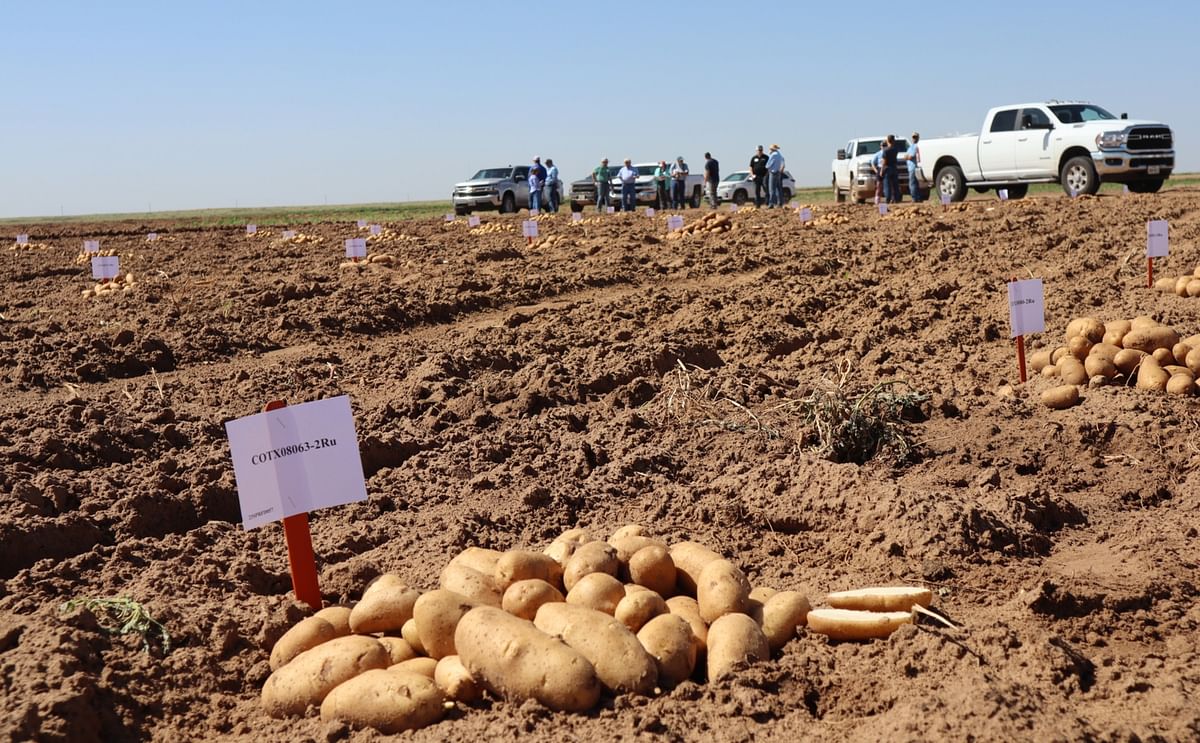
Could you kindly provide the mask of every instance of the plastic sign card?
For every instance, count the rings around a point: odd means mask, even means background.
[[[739,209],[738,205],[735,203],[731,203],[730,206],[730,212],[736,213]]]
[[[1122,195],[1127,197],[1130,193],[1128,186],[1129,185],[1123,185],[1122,190]]]
[[[245,227],[245,231],[247,235],[257,234],[257,224],[247,224]]]
[[[345,257],[350,258],[366,258],[366,241],[364,238],[352,238],[345,240]]]
[[[578,212],[572,212],[572,221],[577,223],[582,221],[583,217],[582,213]]]
[[[889,212],[887,203],[879,203],[878,206],[878,211],[880,216],[886,216]]]
[[[152,232],[147,234],[147,241],[154,241],[158,239],[158,235],[156,232]]]
[[[282,233],[282,239],[287,240],[294,239],[296,236],[296,230],[284,230]]]
[[[1044,291],[1042,279],[1032,279],[1007,283],[1010,314],[1011,337],[1015,338],[1032,333],[1040,333],[1045,331],[1044,307]]]
[[[999,189],[997,192],[998,196],[1001,201],[1007,201],[1009,198],[1009,193],[1007,189]]]
[[[360,219],[356,221],[356,226],[361,229],[367,227],[367,220]]]
[[[266,412],[226,422],[244,528],[248,530],[291,516],[322,508],[366,500],[367,494],[358,444],[349,398],[343,395]]]
[[[85,253],[98,253],[100,244],[98,240],[85,240],[83,244],[83,248]]]
[[[472,215],[468,217],[468,227],[473,228],[478,227],[481,223],[480,217]]]
[[[369,234],[373,236],[381,235],[382,231],[382,227],[377,224],[372,224],[369,228]],[[447,221],[452,221],[451,219]]]
[[[667,226],[669,231],[673,231],[682,229],[684,221],[682,216],[678,215],[670,215],[667,219]]]
[[[614,214],[615,212],[615,207],[611,206],[607,206],[606,209],[606,213],[609,214]]]
[[[16,244],[21,246],[28,245],[29,239],[27,234],[18,234],[16,237]]]
[[[812,213],[810,207],[802,207],[799,212],[800,220],[805,223],[811,221],[812,217]]]
[[[1168,256],[1169,244],[1169,225],[1167,220],[1150,220],[1147,226],[1147,243],[1146,256],[1150,258],[1164,258]]]
[[[951,202],[950,196],[946,194],[941,194],[940,196],[941,204],[944,206],[949,206]]]
[[[536,208],[530,208],[528,211],[530,217],[537,216],[540,212],[540,210]]]
[[[119,274],[119,257],[115,256],[96,256],[91,258],[92,278],[98,280],[110,280],[116,278]]]
[[[655,215],[655,209],[652,207],[647,207],[646,209],[646,213],[647,217],[653,218]]]
[[[525,238],[533,238],[538,236],[538,222],[531,220],[524,220],[522,223],[522,233]]]

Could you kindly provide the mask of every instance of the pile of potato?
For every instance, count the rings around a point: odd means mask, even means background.
[[[73,262],[77,265],[89,265],[92,257],[110,257],[118,255],[116,249],[104,249],[91,253],[82,251],[76,255]]]
[[[541,552],[517,550],[504,552],[472,547],[455,556],[440,573],[440,588],[423,593],[408,586],[398,575],[384,574],[369,585],[357,606],[326,608],[292,626],[275,644],[270,657],[272,672],[262,691],[262,707],[273,717],[301,715],[310,707],[319,707],[321,718],[393,733],[434,723],[456,702],[471,704],[485,692],[518,703],[533,699],[551,710],[580,712],[595,708],[602,694],[658,694],[687,680],[718,679],[777,652],[807,624],[837,640],[884,637],[911,618],[914,604],[929,605],[931,592],[918,588],[867,589],[829,596],[835,609],[812,611],[804,593],[751,586],[742,570],[713,550],[692,541],[669,546],[637,525],[627,525],[600,542],[581,529],[568,530]]]
[[[491,222],[471,229],[469,234],[478,235],[508,233],[515,232],[514,227],[511,223]]]
[[[1030,355],[1030,366],[1033,372],[1066,383],[1043,392],[1041,401],[1049,408],[1060,409],[1072,406],[1079,401],[1079,385],[1101,386],[1115,382],[1127,385],[1135,382],[1138,389],[1165,391],[1170,394],[1193,395],[1200,391],[1195,378],[1200,375],[1200,334],[1181,339],[1177,332],[1148,316],[1140,316],[1131,320],[1102,321],[1090,317],[1076,318],[1068,324],[1065,335],[1066,344],[1052,350],[1042,350]]]
[[[45,250],[54,247],[50,244],[31,240],[23,244],[20,244],[14,241],[10,247],[10,250],[17,251],[40,250]]]
[[[119,276],[110,281],[97,283],[94,287],[82,290],[82,296],[86,298],[108,296],[121,293],[127,293],[133,291],[135,284],[134,274],[130,273],[125,273],[123,277]]]
[[[537,248],[544,249],[548,249],[568,247],[575,245],[573,241],[564,235],[558,234],[535,238],[533,245]]]
[[[667,239],[679,239],[685,235],[721,233],[739,229],[730,214],[722,214],[712,210],[678,230],[668,232]]]
[[[592,217],[586,217],[578,221],[573,221],[572,224],[576,226],[599,224],[603,224],[605,220],[601,217],[597,215]]]
[[[244,233],[247,238],[258,240],[264,240],[275,237],[275,233],[273,231],[265,229],[256,229],[256,231],[251,233],[250,232]]]
[[[288,238],[281,237],[274,241],[278,244],[289,244],[294,245],[317,244],[322,243],[322,238],[318,236],[297,231],[292,237]]]
[[[395,263],[395,257],[389,254],[370,254],[359,261],[347,260],[339,264],[339,268],[345,269],[350,268],[361,268],[373,265],[385,265],[390,266]]]
[[[1176,277],[1165,277],[1157,279],[1154,284],[1154,288],[1167,292],[1172,292],[1181,297],[1200,297],[1200,266],[1197,266],[1192,273]]]
[[[814,215],[814,218],[806,222],[801,223],[804,228],[811,228],[819,226],[848,224],[851,220],[844,215],[836,213],[826,213],[818,216]]]

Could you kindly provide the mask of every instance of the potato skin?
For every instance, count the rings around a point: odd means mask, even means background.
[[[405,623],[401,630],[402,637],[413,649],[417,653],[421,655],[428,655],[420,638],[420,635],[415,620],[411,619]]]
[[[421,675],[433,680],[435,671],[438,661],[434,659],[426,657],[415,657],[388,667],[388,670],[397,670],[404,671]]]
[[[556,587],[543,580],[533,579],[516,581],[508,587],[502,598],[502,608],[507,612],[531,622],[541,604],[566,601],[563,595]]]
[[[1137,372],[1136,388],[1145,390],[1164,391],[1170,377],[1153,356],[1145,356]]]
[[[696,665],[698,649],[690,625],[682,617],[671,614],[663,614],[653,618],[638,631],[637,638],[647,652],[656,662],[659,684],[664,688],[672,688],[691,677]]]
[[[874,612],[844,609],[819,609],[809,612],[808,623],[810,631],[825,635],[834,640],[848,640],[853,641],[886,638],[901,625],[913,622],[912,613],[907,611],[887,612]]]
[[[770,655],[769,645],[763,631],[756,622],[745,614],[732,613],[723,615],[709,626],[708,639],[707,668],[709,682],[714,681],[730,673],[738,663],[748,663],[768,659]]]
[[[1051,365],[1051,350],[1041,350],[1030,355],[1029,362],[1030,369],[1035,373],[1041,373],[1042,369]]]
[[[541,580],[553,586],[560,585],[563,568],[556,560],[546,554],[529,551],[510,551],[503,554],[497,561],[493,575],[493,580],[496,588],[501,594],[515,582],[530,579]]]
[[[631,536],[642,537],[648,536],[648,530],[643,525],[634,523],[635,524],[628,524],[618,528],[610,537],[608,541],[611,543],[615,540]]]
[[[802,593],[795,591],[783,591],[773,595],[764,602],[761,625],[769,647],[772,652],[780,650],[791,638],[796,636],[797,628],[806,624],[807,615],[811,608],[808,598]]]
[[[1195,394],[1195,379],[1191,374],[1185,373],[1181,373],[1170,376],[1166,385],[1165,389],[1168,394],[1188,396]]]
[[[647,588],[666,598],[674,594],[677,578],[675,565],[667,549],[658,545],[652,545],[640,549],[630,557],[628,564],[629,578],[633,583]]]
[[[1095,355],[1089,355],[1084,362],[1084,368],[1089,377],[1100,375],[1110,379],[1116,376],[1118,370],[1110,359]]]
[[[594,667],[577,651],[539,630],[530,622],[520,619],[494,607],[482,606],[470,610],[458,624],[454,634],[460,660],[470,675],[493,693],[516,702],[531,698],[554,711],[585,711],[595,706],[601,692],[601,686]]]
[[[1059,410],[1068,408],[1078,403],[1079,399],[1079,395],[1078,386],[1071,384],[1056,387],[1043,391],[1041,395],[1041,402],[1050,409]]]
[[[457,564],[452,561],[441,571],[439,583],[442,589],[452,591],[468,598],[477,603],[499,607],[501,603],[501,594],[496,588],[491,572],[486,574],[462,564]]]
[[[1085,359],[1094,344],[1089,340],[1082,336],[1075,336],[1069,340],[1067,345],[1070,352],[1075,358],[1081,361]]]
[[[477,701],[481,698],[482,691],[479,684],[470,674],[463,665],[458,655],[452,655],[445,657],[438,661],[434,676],[434,681],[448,699],[468,704]]]
[[[352,635],[330,640],[300,654],[271,674],[264,685],[261,695],[263,708],[269,716],[278,718],[303,714],[308,705],[319,705],[335,687],[368,670],[385,668],[390,660],[385,648],[374,638]]]
[[[427,726],[442,719],[444,712],[442,692],[431,679],[424,676],[402,671],[388,670],[371,670],[345,682],[328,694],[321,705],[320,714],[323,721],[341,720],[353,726],[373,728],[384,734],[394,734]]]
[[[313,616],[321,618],[333,625],[338,637],[345,636],[352,633],[349,620],[352,610],[350,607],[340,606],[330,606],[317,611]]]
[[[587,575],[594,573],[602,573],[616,578],[620,566],[616,555],[616,551],[608,542],[594,541],[579,546],[567,561],[563,574],[563,583],[566,590],[570,592],[576,584]]]
[[[1148,355],[1144,352],[1131,349],[1124,349],[1113,358],[1114,364],[1123,375],[1132,376],[1143,358]]]
[[[722,559],[721,555],[698,543],[687,541],[670,546],[670,555],[677,570],[677,586],[681,594],[695,597],[699,575],[704,566],[713,561]]]
[[[582,577],[569,592],[566,597],[566,603],[581,606],[603,612],[610,615],[614,614],[617,606],[625,596],[625,588],[616,578],[606,573],[590,573]]]
[[[414,620],[416,629],[426,655],[436,660],[456,653],[454,642],[456,626],[464,615],[480,604],[467,597],[445,589],[438,589],[422,595],[414,606]]]
[[[391,667],[412,659],[418,657],[416,650],[404,639],[395,637],[385,636],[376,639],[385,647],[389,655],[389,667]]]
[[[548,635],[560,637],[566,644],[577,651],[592,664],[602,685],[616,694],[628,693],[649,694],[657,683],[657,667],[654,660],[631,631],[610,615],[587,608],[564,603],[544,604],[538,611],[533,625]]]
[[[609,543],[616,552],[617,558],[622,567],[626,567],[631,558],[637,551],[650,546],[658,546],[666,548],[666,543],[649,537],[628,535],[618,538],[609,539]]]
[[[476,547],[468,547],[451,559],[449,564],[461,565],[486,575],[492,575],[495,569],[495,565],[503,553],[494,550]]]
[[[720,616],[730,613],[746,613],[751,588],[749,582],[742,571],[730,561],[722,559],[710,562],[702,569],[697,582],[697,599],[701,618],[710,625]]]
[[[1067,384],[1076,385],[1085,384],[1089,378],[1084,365],[1072,356],[1067,356],[1062,359],[1058,365],[1059,375],[1063,382]]]
[[[413,605],[419,596],[419,592],[409,587],[399,576],[392,574],[383,574],[371,583],[364,592],[362,599],[351,611],[349,618],[350,629],[357,634],[400,631],[407,620],[411,618]]]
[[[706,652],[707,646],[708,625],[700,615],[698,603],[695,599],[687,596],[675,596],[666,601],[670,613],[683,619],[688,623],[697,646],[698,655]]]
[[[1134,327],[1122,340],[1123,347],[1127,349],[1141,350],[1147,353],[1153,353],[1156,349],[1164,348],[1170,351],[1180,340],[1177,332],[1166,326],[1157,325],[1152,327]]]
[[[1156,361],[1162,366],[1170,365],[1174,363],[1174,358],[1171,350],[1166,348],[1156,348],[1151,354]]]
[[[310,616],[298,622],[280,637],[272,649],[269,664],[272,672],[286,664],[301,653],[337,637],[336,628],[329,622],[317,616]]]
[[[628,594],[618,603],[613,616],[632,632],[636,633],[649,621],[656,616],[669,613],[664,599],[658,593],[648,590]]]
[[[1101,341],[1106,329],[1105,324],[1096,318],[1088,317],[1084,317],[1075,319],[1068,324],[1066,332],[1066,337],[1069,341],[1072,337],[1082,337],[1091,343],[1097,343]]]
[[[1094,345],[1089,352],[1089,357],[1099,357],[1112,361],[1115,357],[1122,349],[1118,346],[1107,343],[1100,343]]]
[[[1197,346],[1188,352],[1187,356],[1185,358],[1184,364],[1194,375],[1200,375],[1200,346]]]

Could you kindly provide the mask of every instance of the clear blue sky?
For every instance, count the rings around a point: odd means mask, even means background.
[[[651,161],[683,154],[695,168],[710,149],[727,172],[745,165],[755,144],[778,142],[801,184],[827,184],[833,152],[853,135],[918,130],[926,136],[977,129],[989,106],[1045,98],[1082,98],[1137,117],[1162,119],[1175,129],[1179,170],[1200,171],[1200,100],[1196,78],[1200,2],[1057,2],[793,3],[683,2],[257,2],[79,2],[0,0],[5,36],[0,48],[0,92],[6,101],[0,121],[0,216],[437,199],[478,168],[553,156],[568,180],[581,176],[603,156]]]

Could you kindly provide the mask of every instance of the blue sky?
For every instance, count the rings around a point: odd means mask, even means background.
[[[755,144],[778,142],[801,184],[827,184],[834,150],[854,135],[919,130],[925,136],[976,130],[989,106],[1049,98],[1081,98],[1136,117],[1160,119],[1175,129],[1179,170],[1200,171],[1200,99],[1196,95],[1195,33],[1200,29],[1200,2],[924,2],[913,8],[894,3],[609,2],[605,3],[387,2],[1,2],[5,41],[0,46],[0,91],[6,103],[0,122],[0,217],[217,207],[447,199],[452,186],[479,168],[553,157],[567,179],[581,177],[602,157],[654,160],[684,155],[695,168],[710,149],[727,172],[746,165]]]

